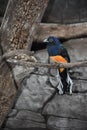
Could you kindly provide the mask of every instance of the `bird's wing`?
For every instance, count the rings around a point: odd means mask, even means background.
[[[70,62],[70,58],[68,52],[64,46],[63,45],[61,46],[60,47],[58,54],[59,55],[60,55],[68,61],[66,62]]]

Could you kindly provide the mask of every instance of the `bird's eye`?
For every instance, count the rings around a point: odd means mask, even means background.
[[[49,42],[53,42],[55,41],[51,38],[50,37]]]

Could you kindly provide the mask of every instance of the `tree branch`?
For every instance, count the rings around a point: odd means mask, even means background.
[[[49,64],[36,62],[32,62],[20,61],[12,59],[9,59],[6,61],[12,64],[19,65],[26,67],[24,66],[31,67],[40,67],[53,68],[67,68],[80,67],[86,67],[87,65],[87,61],[78,62],[72,63],[59,63]]]
[[[17,49],[19,50],[15,50],[5,53],[1,56],[0,57],[0,64],[3,59],[7,59],[13,57],[13,56],[21,54],[22,56],[22,54],[26,54],[30,56],[34,54],[33,50],[32,52],[24,49]]]
[[[63,25],[51,23],[46,24],[48,23],[41,23],[38,25],[38,29],[36,35],[34,37],[34,41],[42,42],[44,39],[50,36],[55,36],[62,39],[68,39],[75,38],[79,38],[83,36],[87,36],[87,22],[83,23],[79,23],[75,24]]]

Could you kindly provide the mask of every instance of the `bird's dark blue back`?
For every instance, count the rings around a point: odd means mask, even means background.
[[[60,46],[56,45],[51,45],[47,47],[48,52],[49,56],[55,56],[59,54]]]
[[[59,40],[58,38],[54,37],[49,37],[48,40],[47,48],[49,56],[55,56],[60,55],[64,58],[69,62],[70,62],[70,58],[66,49],[63,45]],[[52,44],[52,42],[53,42],[53,43]]]
[[[48,38],[49,44],[48,42],[47,49],[50,57],[51,56],[55,56],[59,54],[59,51],[62,45],[58,38],[54,37],[50,37]],[[54,44],[50,43],[50,39],[53,39],[54,43],[52,43]]]

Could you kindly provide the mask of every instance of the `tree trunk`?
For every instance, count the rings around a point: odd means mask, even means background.
[[[33,38],[36,32],[37,26],[38,23],[40,22],[44,12],[47,6],[48,0],[9,0],[5,15],[2,22],[1,29],[1,45],[3,54],[12,51],[10,50],[21,49],[28,49],[28,47],[30,51],[31,47],[31,46]],[[0,126],[1,126],[4,120],[12,105],[14,99],[19,88],[20,87],[19,83],[17,84],[13,76],[12,72],[12,68],[5,62],[3,62],[0,66]],[[19,86],[17,86],[18,84]]]
[[[4,52],[15,49],[21,49],[29,47],[31,47],[32,39],[36,31],[37,25],[41,20],[43,14],[47,5],[48,1],[49,0],[20,0],[22,1],[18,0],[10,0],[8,4],[6,12],[1,26],[1,41],[3,42],[1,42]]]

